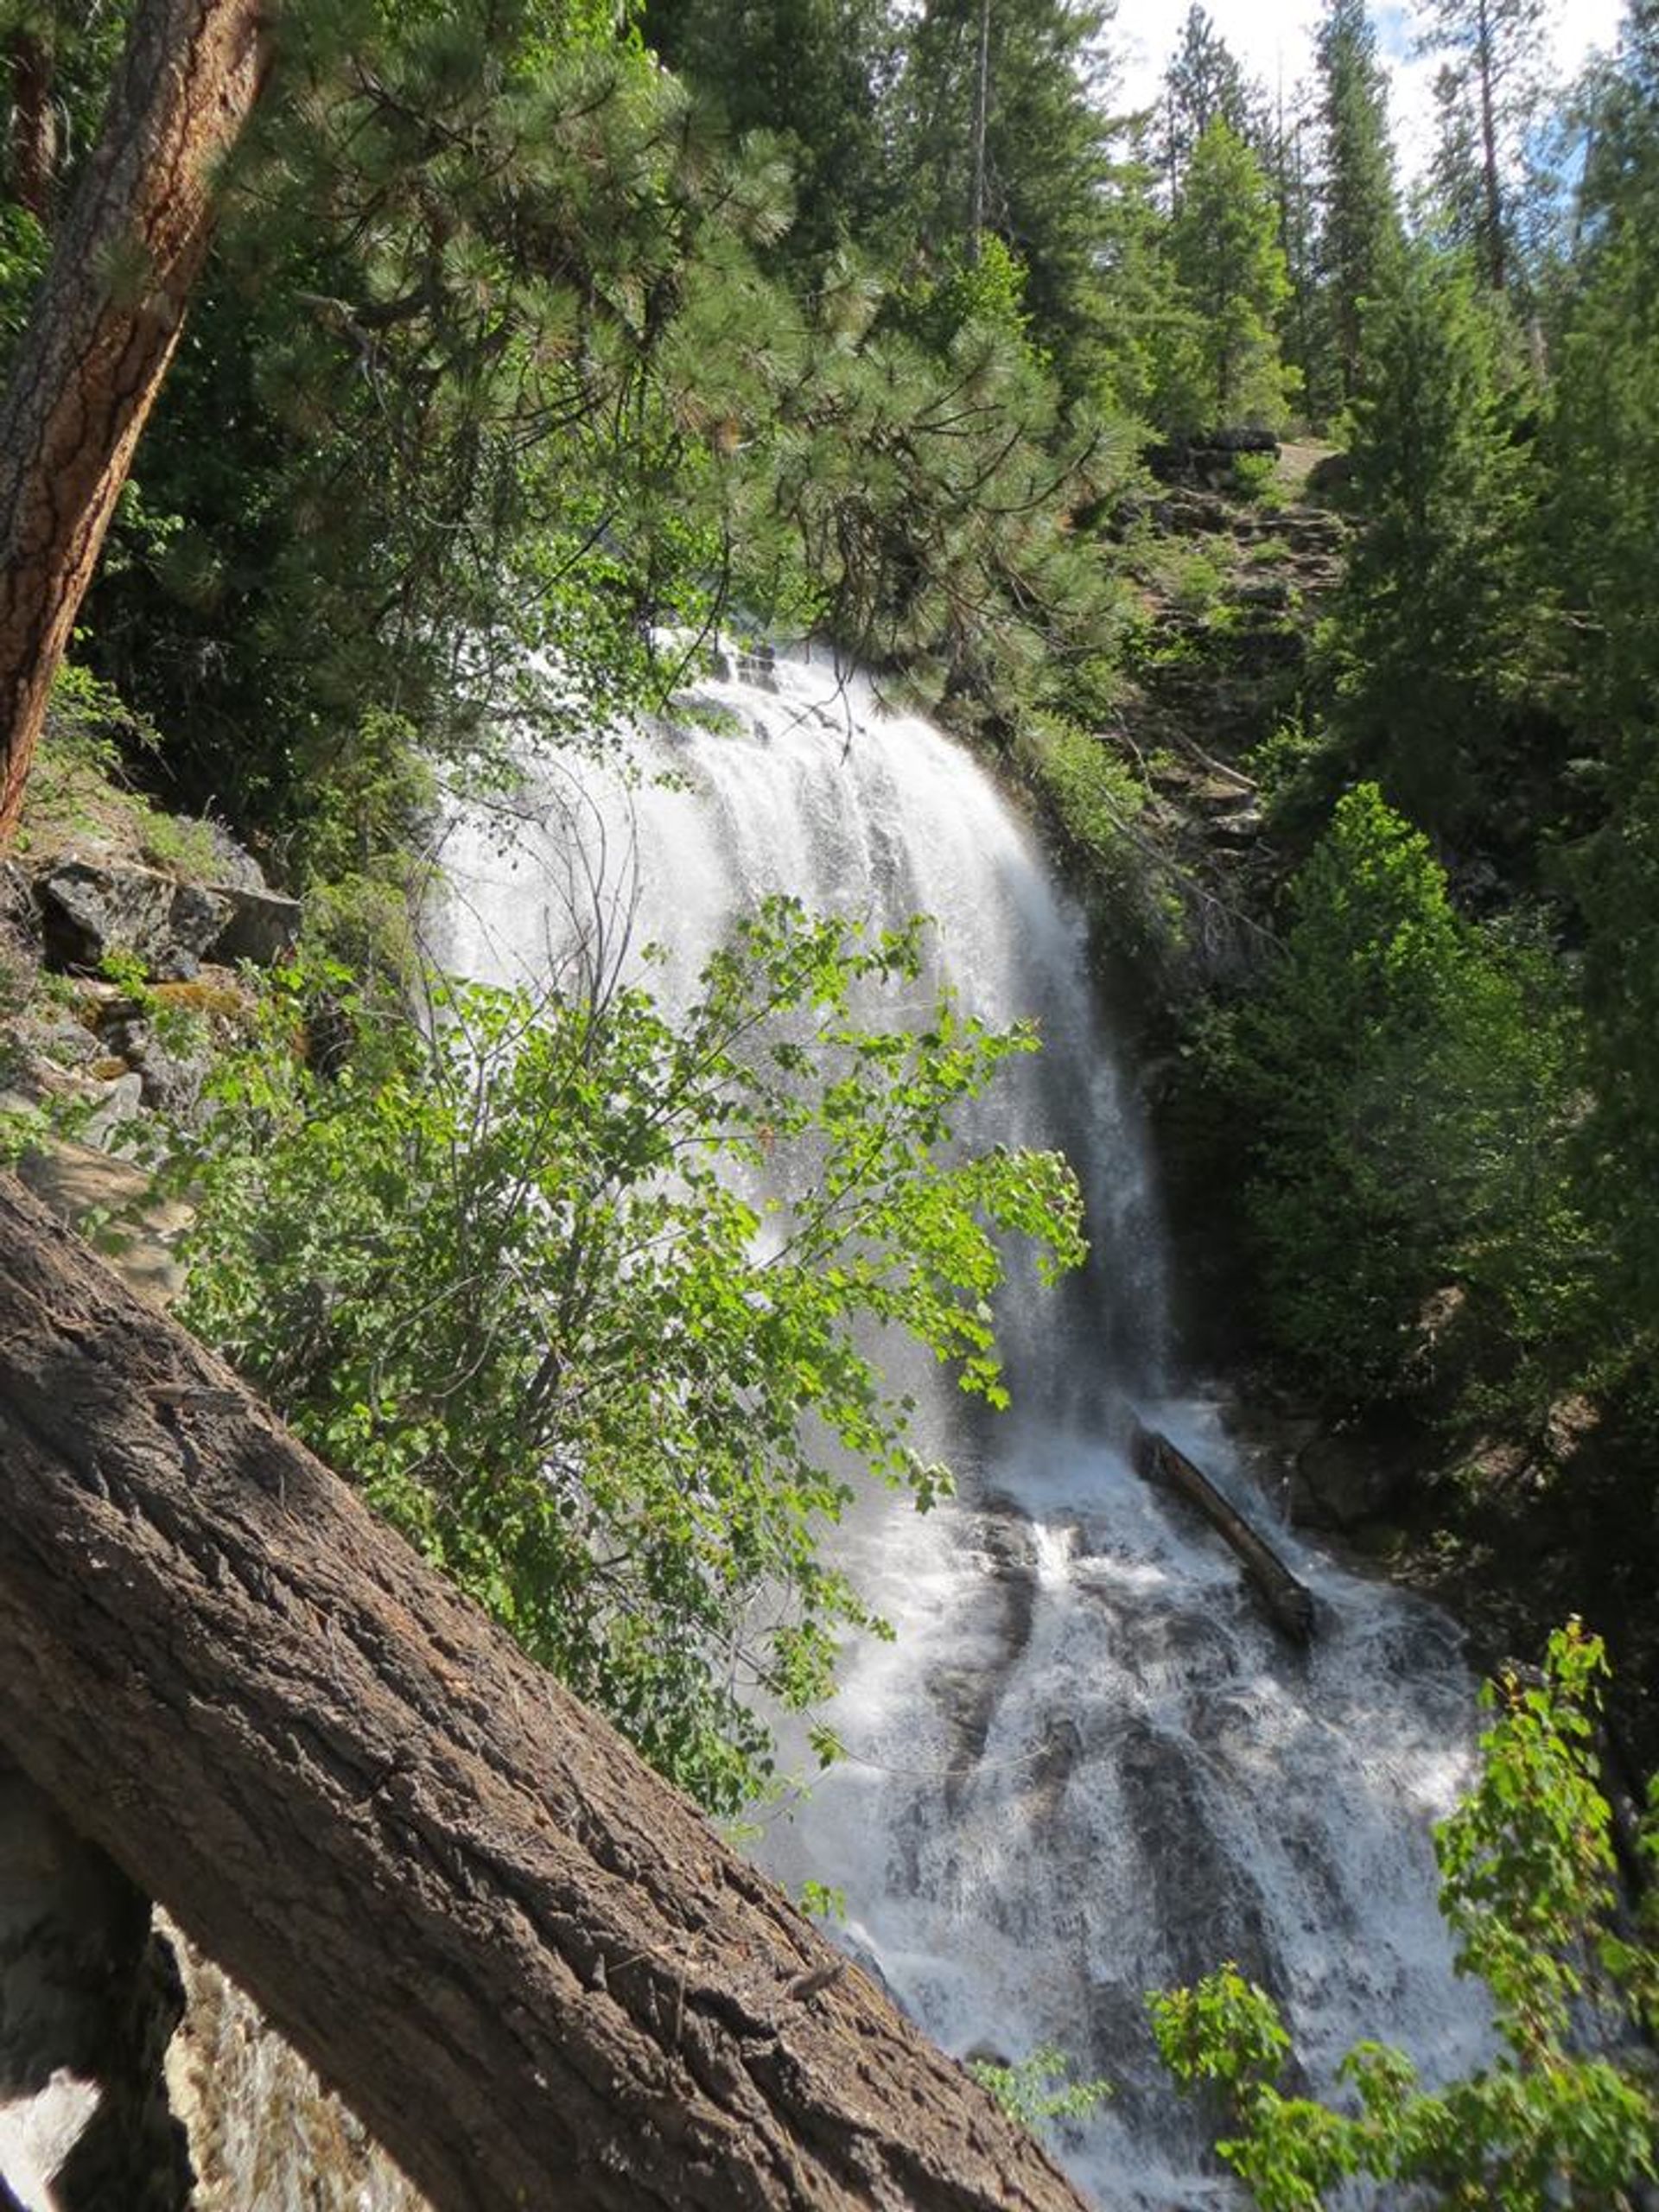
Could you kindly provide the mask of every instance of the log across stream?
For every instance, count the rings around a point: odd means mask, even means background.
[[[1274,1548],[1227,1499],[1199,1467],[1165,1435],[1135,1423],[1129,1452],[1136,1471],[1149,1482],[1172,1489],[1199,1511],[1235,1553],[1268,1617],[1281,1633],[1300,1645],[1311,1641],[1318,1620],[1313,1594],[1290,1571]]]

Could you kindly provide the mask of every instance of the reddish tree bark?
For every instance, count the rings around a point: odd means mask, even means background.
[[[10,116],[8,134],[8,182],[12,197],[45,226],[49,219],[54,168],[54,137],[52,98],[54,74],[50,55],[43,40],[24,29],[13,35],[7,54],[10,95]]]
[[[213,170],[249,118],[263,78],[269,0],[139,0],[99,140],[60,232],[0,411],[0,849],[14,830],[51,686],[141,432],[179,340],[187,301],[212,235]]]
[[[146,1309],[13,1181],[0,1177],[0,1738],[67,1813],[241,1981],[444,2212],[562,2207],[562,2212],[1081,2212],[1081,2201],[1041,2151],[627,1748],[435,1576],[177,1327]]]

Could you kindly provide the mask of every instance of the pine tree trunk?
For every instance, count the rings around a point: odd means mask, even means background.
[[[142,429],[179,339],[186,302],[211,236],[213,168],[247,122],[262,80],[268,0],[139,0],[98,143],[62,227],[0,410],[0,849],[14,831],[50,687]]]
[[[49,224],[54,155],[52,96],[53,72],[50,56],[41,38],[26,29],[15,32],[8,48],[10,108],[8,132],[8,185],[11,196],[44,226]]]
[[[1490,0],[1478,0],[1476,62],[1479,99],[1484,212],[1485,255],[1488,279],[1495,291],[1504,291],[1508,275],[1502,188],[1497,156],[1496,108],[1496,54],[1490,15]]]
[[[251,1993],[444,2212],[772,2212],[772,2208],[916,2208],[918,2212],[1080,2212],[1080,2201],[1040,2151],[628,1750],[435,1575],[177,1327],[144,1308],[13,1180],[0,1184],[0,1736],[51,1796]]]
[[[969,268],[978,265],[984,221],[990,83],[990,0],[981,0],[976,35],[969,217],[964,258]]]

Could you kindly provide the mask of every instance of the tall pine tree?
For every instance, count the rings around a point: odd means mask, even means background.
[[[1310,409],[1320,416],[1352,400],[1360,381],[1363,302],[1373,295],[1400,243],[1401,229],[1395,196],[1385,76],[1377,57],[1376,35],[1365,0],[1327,0],[1315,40],[1319,89],[1320,161],[1319,266],[1322,319],[1328,339],[1328,372],[1310,392]]]
[[[1319,396],[1329,389],[1328,353],[1319,287],[1315,124],[1308,87],[1299,83],[1287,97],[1282,87],[1258,135],[1276,209],[1279,243],[1284,257],[1290,294],[1280,321],[1285,359],[1300,383],[1306,410],[1319,419]]]
[[[716,104],[734,133],[765,130],[784,140],[795,173],[796,213],[778,251],[785,264],[813,265],[849,241],[874,246],[890,205],[883,109],[894,60],[893,28],[883,0],[777,0],[772,5],[730,4],[728,0],[650,0],[642,21],[646,39],[664,62]]]
[[[912,25],[899,90],[898,163],[911,181],[906,214],[911,232],[936,264],[968,249],[979,176],[979,221],[1008,246],[1026,272],[1025,301],[1035,342],[1049,353],[1064,388],[1074,397],[1088,388],[1108,315],[1097,265],[1114,167],[1111,123],[1102,98],[1106,64],[1101,42],[1109,11],[1091,0],[1001,0],[982,26],[980,0],[929,0]],[[976,106],[982,81],[984,92],[982,164],[979,158]],[[979,69],[981,28],[988,30],[985,71]]]
[[[1204,6],[1192,0],[1165,73],[1162,95],[1165,174],[1172,207],[1179,201],[1186,172],[1201,138],[1212,122],[1222,121],[1241,139],[1248,135],[1249,99],[1242,68]]]
[[[1247,423],[1278,426],[1287,415],[1289,393],[1277,337],[1277,321],[1289,292],[1272,192],[1254,153],[1224,118],[1215,118],[1195,145],[1170,235],[1170,254],[1183,303],[1192,317],[1185,342],[1170,365],[1170,389],[1161,412],[1179,428],[1208,429]]]
[[[1456,241],[1473,246],[1486,283],[1500,293],[1524,286],[1526,254],[1522,225],[1535,124],[1542,101],[1549,0],[1432,0],[1421,50],[1446,57],[1435,87],[1440,121],[1433,180]]]
[[[1579,756],[1601,764],[1604,819],[1578,854],[1573,875],[1589,920],[1583,968],[1595,1071],[1594,1107],[1586,1130],[1624,1317],[1649,1332],[1659,1327],[1659,626],[1654,617],[1659,601],[1659,6],[1639,0],[1628,16],[1616,69],[1604,92],[1586,189],[1589,207],[1584,283],[1556,350],[1557,376],[1544,447],[1552,478],[1546,542],[1560,624],[1559,664],[1570,671],[1567,707]]]
[[[1346,766],[1378,777],[1390,801],[1441,837],[1457,837],[1477,817],[1486,777],[1503,757],[1505,715],[1529,620],[1522,594],[1521,537],[1526,491],[1525,457],[1515,437],[1515,408],[1503,378],[1495,308],[1457,263],[1421,241],[1402,249],[1367,316],[1352,452],[1352,505],[1360,519],[1326,641]]]

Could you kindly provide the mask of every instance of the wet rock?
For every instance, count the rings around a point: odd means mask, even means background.
[[[1321,1431],[1305,1444],[1296,1458],[1292,1513],[1299,1526],[1349,1534],[1368,1522],[1390,1518],[1402,1505],[1411,1481],[1411,1463],[1373,1432],[1353,1430]]]
[[[961,1802],[983,1757],[992,1722],[1010,1674],[1027,1648],[1032,1632],[1036,1592],[1036,1560],[1030,1523],[1011,1502],[988,1501],[987,1508],[974,1517],[973,1548],[982,1577],[982,1603],[976,1608],[973,1662],[936,1669],[926,1680],[926,1694],[950,1732],[944,1782],[946,1802],[953,1807]]]

